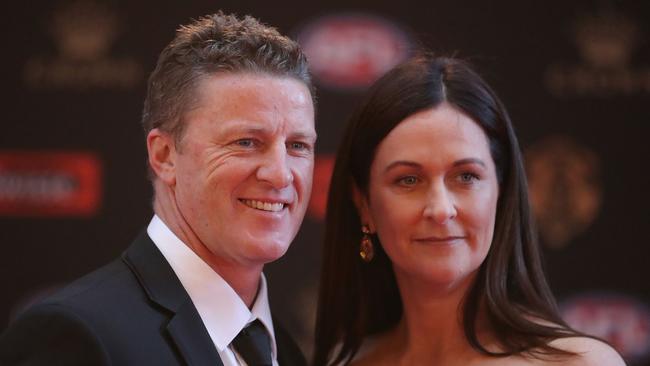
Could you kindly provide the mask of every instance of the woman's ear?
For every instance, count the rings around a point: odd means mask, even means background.
[[[370,213],[369,205],[367,196],[359,189],[355,183],[352,183],[352,190],[353,200],[356,207],[361,220],[362,225],[367,225],[369,228],[371,233],[376,233],[374,222]]]

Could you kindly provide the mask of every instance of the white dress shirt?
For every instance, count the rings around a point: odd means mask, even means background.
[[[273,365],[278,366],[277,357],[277,350],[272,319],[268,301],[267,288],[265,276],[261,275],[260,286],[254,304],[250,310],[228,283],[176,236],[158,216],[154,215],[147,229],[147,233],[170,265],[191,299],[217,350],[224,366],[234,366],[247,365],[244,361],[234,350],[231,343],[243,328],[256,319],[260,320],[270,335]]]

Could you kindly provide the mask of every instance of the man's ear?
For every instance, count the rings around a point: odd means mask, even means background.
[[[161,181],[170,186],[174,186],[176,182],[175,165],[177,155],[173,136],[157,128],[153,128],[147,135],[147,145],[149,165],[155,174]]]
[[[376,231],[374,222],[371,215],[370,216],[370,211],[367,196],[358,188],[356,184],[352,183],[352,190],[353,200],[356,207],[361,220],[362,225],[368,225],[370,232],[375,233]]]

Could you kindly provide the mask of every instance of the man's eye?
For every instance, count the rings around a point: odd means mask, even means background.
[[[254,142],[253,139],[240,139],[236,141],[235,140],[235,144],[238,146],[243,147],[252,147],[254,146]]]
[[[308,145],[306,143],[300,142],[291,142],[288,144],[290,149],[295,150],[304,150],[308,149]]]

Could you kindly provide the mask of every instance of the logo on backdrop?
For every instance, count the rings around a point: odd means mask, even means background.
[[[110,55],[110,49],[120,32],[120,18],[107,4],[88,0],[76,0],[63,3],[53,14],[48,28],[58,51],[57,56],[33,56],[26,61],[23,74],[25,83],[29,88],[40,89],[65,88],[70,89],[109,88],[132,88],[144,77],[141,65],[132,58],[126,56],[118,57]]]
[[[0,156],[0,216],[27,217],[45,217],[68,216],[88,217],[96,214],[99,208],[102,194],[102,170],[100,161],[94,154],[83,152],[70,152],[48,151],[39,152],[23,151],[1,151]]]
[[[530,197],[533,211],[537,220],[540,232],[545,244],[550,247],[557,248],[563,247],[573,238],[587,229],[595,219],[600,210],[602,196],[598,157],[590,150],[577,144],[573,141],[566,137],[551,137],[537,143],[526,152],[526,158]]]
[[[564,320],[575,329],[604,339],[614,346],[623,356],[627,361],[638,361],[650,355],[650,309],[639,301],[633,298],[619,294],[586,293],[572,298],[560,305],[562,315]]]
[[[405,31],[395,24],[385,19],[365,14],[344,14],[323,17],[308,24],[299,31],[298,40],[307,56],[310,63],[310,68],[317,82],[325,86],[336,89],[349,89],[354,90],[366,88],[373,82],[391,68],[405,59],[410,51],[410,41]]]
[[[545,74],[545,85],[552,94],[559,97],[601,96],[645,94],[650,93],[650,66],[635,66],[632,61],[636,48],[647,41],[636,23],[629,18],[619,14],[606,12],[596,15],[586,15],[576,20],[572,28],[573,37],[582,62],[571,65],[556,63],[549,66]]]
[[[317,220],[323,220],[326,213],[327,200],[330,182],[334,164],[334,157],[331,155],[318,155],[315,160],[314,175],[313,180],[312,193],[308,209],[309,216]]]

